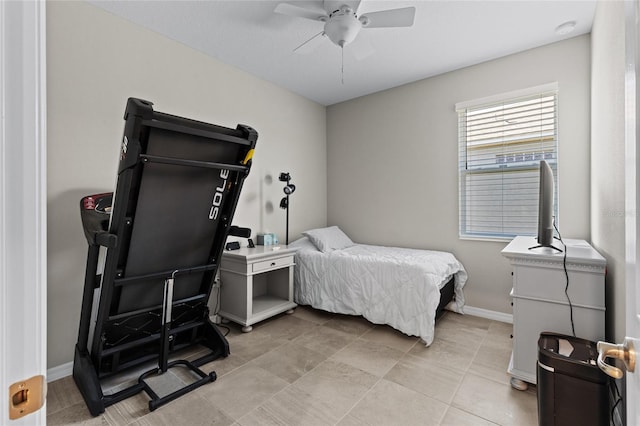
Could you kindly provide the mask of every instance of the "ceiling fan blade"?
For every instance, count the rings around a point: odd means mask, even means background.
[[[324,19],[328,19],[328,16],[325,10],[319,7],[317,7],[313,4],[309,4],[304,7],[299,6],[288,3],[279,3],[274,10],[274,12],[290,16],[303,18],[318,21]]]
[[[322,36],[324,35],[324,31],[321,31],[310,38],[295,48],[293,52],[301,54],[308,54],[313,52],[323,40]]]
[[[408,7],[402,8],[381,11],[368,13],[360,17],[361,22],[363,22],[363,27],[368,28],[395,27],[407,27],[413,25],[415,14],[415,7]]]

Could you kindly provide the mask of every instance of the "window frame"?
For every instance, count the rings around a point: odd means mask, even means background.
[[[558,221],[558,149],[559,117],[558,111],[559,97],[558,83],[547,84],[499,94],[469,101],[456,103],[455,108],[458,118],[458,173],[459,183],[458,190],[459,214],[458,221],[459,239],[466,240],[499,241],[509,241],[517,235],[537,235],[537,202],[536,204],[535,223],[525,225],[515,232],[505,232],[505,228],[517,228],[517,223],[513,221],[510,225],[502,226],[499,232],[482,232],[474,231],[468,223],[469,213],[469,207],[467,203],[469,191],[467,177],[488,173],[494,173],[503,180],[507,173],[518,172],[535,172],[535,183],[536,201],[537,197],[539,161],[544,158],[551,166],[554,176],[554,216],[556,225]],[[547,149],[536,153],[526,154],[523,158],[511,160],[511,166],[505,157],[503,164],[498,162],[499,154],[495,154],[495,163],[469,166],[469,158],[467,154],[469,143],[467,127],[469,120],[468,111],[490,109],[499,105],[512,106],[527,99],[531,99],[537,96],[553,96],[553,120],[552,129],[545,138],[542,129],[536,140]],[[524,141],[515,136],[505,138],[495,146],[516,146]],[[504,219],[508,207],[502,206],[497,214],[489,216],[475,215],[476,219],[487,217]],[[536,229],[535,233],[524,231],[528,228]],[[505,192],[505,186],[501,184],[500,191]],[[526,155],[532,155],[531,159],[525,161]],[[525,139],[524,144],[533,142]],[[517,182],[514,176],[512,183]],[[515,155],[513,151],[507,155]],[[547,156],[546,151],[552,153]],[[485,145],[490,146],[491,142]]]

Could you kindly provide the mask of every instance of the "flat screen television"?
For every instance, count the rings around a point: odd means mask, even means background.
[[[539,195],[538,202],[538,232],[537,239],[538,245],[530,248],[548,247],[561,252],[563,251],[553,245],[554,237],[554,216],[553,212],[554,202],[554,179],[553,172],[550,166],[546,161],[542,160],[540,164]]]

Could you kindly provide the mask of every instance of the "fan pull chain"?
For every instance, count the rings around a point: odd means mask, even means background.
[[[341,84],[345,85],[344,84],[344,48],[345,47],[341,46]]]

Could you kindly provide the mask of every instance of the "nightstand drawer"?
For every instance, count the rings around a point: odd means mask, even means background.
[[[252,263],[253,268],[252,269],[254,273],[276,268],[280,268],[294,264],[293,263],[293,256],[286,256],[278,258],[259,262]]]

